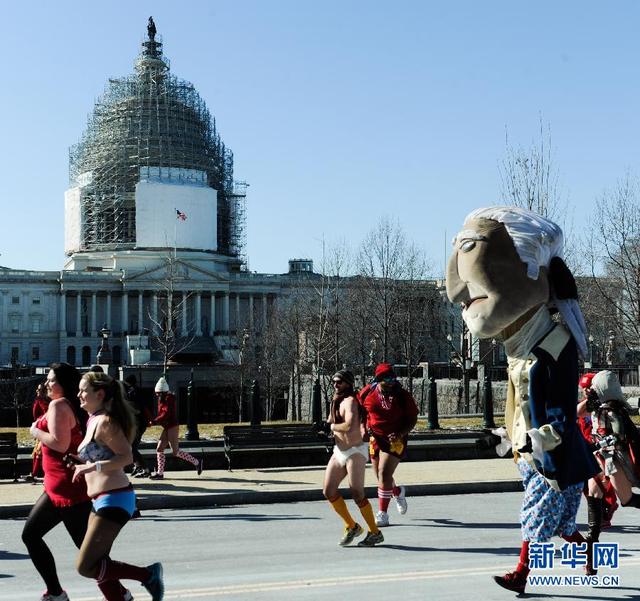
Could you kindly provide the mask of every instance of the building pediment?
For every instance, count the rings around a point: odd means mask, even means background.
[[[183,259],[167,260],[150,268],[136,272],[126,271],[123,278],[123,283],[125,288],[133,286],[137,288],[143,284],[147,287],[166,287],[167,283],[171,281],[176,285],[187,284],[191,286],[195,284],[208,284],[217,283],[226,285],[229,281],[225,274],[205,269],[200,266]]]

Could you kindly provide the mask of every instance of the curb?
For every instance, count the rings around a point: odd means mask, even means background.
[[[207,508],[209,507],[318,501],[325,500],[321,489],[297,489],[284,491],[264,491],[224,492],[189,496],[167,495],[158,494],[139,498],[138,505],[141,511],[159,509]],[[475,494],[505,492],[522,492],[522,483],[520,479],[487,482],[479,481],[443,483],[413,484],[407,486],[411,496],[427,496],[461,494]],[[27,517],[32,507],[31,503],[0,506],[0,519],[15,519]],[[366,487],[365,491],[368,498],[374,498],[377,493],[376,487]]]

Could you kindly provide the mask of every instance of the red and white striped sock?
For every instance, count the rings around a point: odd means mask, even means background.
[[[190,463],[195,466],[199,465],[198,464],[198,460],[193,456],[185,451],[179,450],[176,456]]]
[[[165,466],[166,460],[164,452],[160,453],[157,453],[157,470],[156,470],[158,474],[163,474],[165,470]]]
[[[389,504],[393,494],[393,489],[388,489],[378,488],[379,509],[380,511],[387,512]]]

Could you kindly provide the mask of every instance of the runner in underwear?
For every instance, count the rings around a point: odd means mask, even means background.
[[[82,576],[95,579],[106,601],[132,601],[133,597],[130,591],[123,587],[119,580],[127,579],[139,581],[149,593],[153,601],[162,601],[164,593],[162,566],[159,562],[143,567],[113,561],[109,556],[114,541],[122,528],[131,518],[136,506],[135,493],[124,471],[124,467],[132,463],[131,443],[135,436],[136,429],[134,413],[127,401],[123,385],[104,373],[88,372],[80,381],[79,391],[80,405],[89,415],[86,435],[79,447],[77,455],[69,458],[76,464],[73,481],[85,480],[93,506],[87,529],[76,564],[78,572]]]
[[[338,489],[341,482],[347,477],[353,500],[358,507],[368,527],[368,532],[365,538],[359,542],[358,546],[371,547],[383,542],[384,538],[376,524],[371,504],[365,496],[364,488],[365,470],[368,457],[368,445],[364,438],[365,431],[360,408],[354,389],[355,378],[351,371],[341,370],[332,376],[334,392],[328,421],[335,438],[335,444],[332,456],[326,468],[323,489],[323,493],[334,509],[343,520],[345,524],[344,534],[339,543],[342,547],[348,545],[364,533],[363,529],[352,517]]]

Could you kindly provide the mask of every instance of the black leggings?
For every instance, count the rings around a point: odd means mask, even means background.
[[[92,507],[91,500],[71,506],[62,508],[55,506],[45,492],[35,503],[26,521],[22,534],[22,539],[28,551],[34,565],[46,584],[48,592],[53,595],[61,595],[62,589],[57,574],[54,558],[49,548],[42,538],[62,521],[77,547],[81,546],[87,529],[88,519]]]

